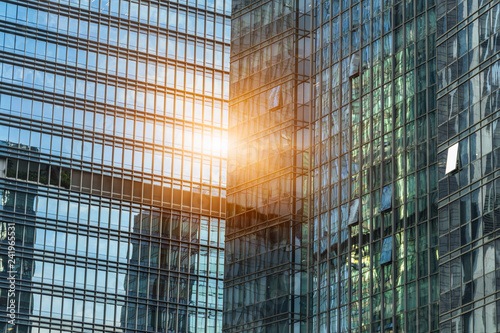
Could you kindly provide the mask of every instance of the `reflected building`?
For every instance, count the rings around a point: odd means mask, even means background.
[[[359,0],[347,1],[314,0],[284,1],[233,1],[231,76],[230,136],[235,144],[230,150],[228,188],[228,226],[226,242],[224,329],[229,333],[251,328],[258,332],[433,332],[439,331],[439,281],[438,166],[436,22],[436,1]]]
[[[438,231],[436,74],[436,7],[434,1],[406,1],[365,0],[361,1],[311,1],[314,19],[311,24],[313,40],[312,73],[314,86],[312,90],[313,110],[311,114],[313,128],[311,217],[309,221],[311,246],[308,322],[311,332],[337,331],[388,332],[433,332],[439,329]]]
[[[443,332],[468,331],[498,331],[500,327],[500,305],[497,300],[500,287],[500,242],[498,231],[500,227],[500,180],[498,172],[500,165],[500,128],[498,124],[500,113],[500,5],[494,1],[450,1],[446,5],[437,1],[436,13],[437,19],[438,159],[439,199],[439,249],[440,293],[440,324]]]
[[[53,0],[44,2],[7,0],[0,3],[0,261],[0,332],[6,330],[7,281],[4,277],[7,252],[5,233],[7,222],[16,222],[16,256],[18,268],[17,332],[219,332],[222,328],[222,287],[224,252],[226,179],[226,155],[224,143],[227,139],[228,115],[230,1],[213,1]]]
[[[250,330],[258,332],[284,332],[305,329],[307,304],[308,224],[309,205],[308,190],[311,180],[309,173],[311,157],[309,144],[310,140],[310,33],[309,28],[311,13],[303,1],[233,1],[232,14],[230,134],[232,144],[228,176],[228,191],[224,307],[224,329],[228,332]]]
[[[34,255],[33,244],[35,237],[35,230],[36,216],[35,207],[38,184],[24,184],[16,182],[10,186],[1,186],[0,193],[0,241],[2,253],[0,257],[0,279],[6,281],[10,275],[9,271],[17,272],[16,277],[20,278],[16,282],[16,294],[13,298],[18,305],[18,315],[20,331],[27,331],[30,321],[30,305],[33,300],[31,296],[31,283],[37,280],[33,274]],[[26,179],[27,177],[28,163],[22,164],[18,175],[13,174],[11,165],[16,160],[0,157],[0,182],[4,185],[2,178],[8,177]],[[15,248],[17,256],[19,250],[22,254],[22,260],[15,260],[14,266],[10,267],[8,252],[8,243],[11,236],[9,226],[12,222],[16,225],[15,232],[16,244],[23,245]],[[15,151],[19,149],[31,152],[33,164],[37,162],[37,148],[5,141],[0,141],[0,147],[5,151]],[[0,297],[6,309],[9,298],[8,289],[2,289]],[[0,323],[0,330],[4,331],[7,327],[7,321]]]

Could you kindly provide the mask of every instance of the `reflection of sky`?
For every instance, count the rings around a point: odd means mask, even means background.
[[[133,120],[117,115],[105,115],[68,108],[63,109],[57,105],[53,105],[49,113],[40,107],[31,100],[32,113],[27,100],[15,105],[24,106],[16,114],[14,103],[10,114],[33,119],[97,132],[156,145],[158,149],[170,148],[191,153],[182,157],[182,171],[177,169],[179,158],[167,152],[169,157],[155,151],[138,152],[137,145],[132,157],[124,148],[107,146],[96,141],[92,146],[78,140],[78,134],[72,140],[53,135],[38,139],[37,133],[31,135],[33,143],[41,145],[42,151],[54,155],[103,164],[107,166],[122,167],[168,177],[225,186],[225,161],[227,148],[227,114],[229,55],[229,47],[230,21],[217,14],[214,19],[207,19],[202,12],[193,17],[180,9],[141,7],[141,13],[150,13],[149,17],[133,18],[132,8],[127,7],[127,18],[151,25],[167,25],[167,20],[157,20],[163,15],[169,15],[168,28],[184,30],[188,33],[215,40],[215,44],[195,44],[180,37],[172,38],[155,33],[120,29],[102,24],[98,24],[32,9],[17,5],[1,3],[6,9],[0,19],[76,37],[93,40],[161,56],[157,62],[121,58],[110,53],[102,54],[9,33],[4,34],[4,51],[64,65],[93,70],[102,73],[139,81],[130,85],[103,84],[79,75],[55,75],[48,71],[35,70],[29,67],[0,64],[1,81],[18,85],[133,109],[166,116],[165,120],[146,120],[138,116]],[[167,57],[215,69],[201,72],[161,62]],[[215,164],[221,165],[198,177],[197,170],[203,170],[203,162],[198,163],[197,154],[215,157]],[[169,88],[219,98],[223,101],[209,99],[195,100],[187,96],[174,98]],[[90,3],[90,10],[123,17],[125,13],[123,5],[115,11],[107,5],[92,7],[95,2]],[[156,84],[167,87],[166,93],[142,87],[140,82]],[[227,14],[218,2],[207,6],[218,13]],[[189,25],[181,25],[195,18],[198,23],[191,26],[204,30],[192,30]],[[185,171],[191,164],[196,172],[191,175]],[[19,139],[29,141],[29,134],[23,133]],[[2,107],[5,111],[11,108],[5,101]],[[124,38],[129,41],[123,45]],[[79,6],[87,6],[80,2]]]
[[[26,147],[29,146],[51,156],[57,156],[96,163],[101,163],[106,166],[112,166],[120,168],[124,167],[138,172],[153,173],[158,176],[173,177],[196,182],[210,183],[217,186],[225,186],[226,163],[225,159],[227,151],[227,132],[202,133],[198,131],[192,137],[190,131],[176,131],[177,137],[174,142],[181,142],[185,145],[179,145],[179,149],[188,150],[193,152],[192,156],[168,153],[157,150],[138,148],[124,148],[93,142],[79,140],[77,134],[70,138],[0,125],[0,141],[11,142],[19,142]],[[11,97],[6,95],[0,95],[0,102]],[[209,155],[213,156],[212,160],[208,159]],[[166,133],[169,127],[165,126]]]
[[[222,296],[224,220],[219,218],[225,192],[229,83],[230,0],[201,2],[197,11],[191,4],[159,4],[124,1],[82,0],[77,1],[49,0],[78,15],[60,14],[54,6],[47,10],[0,1],[0,21],[11,27],[9,32],[0,35],[0,51],[11,57],[23,57],[25,63],[0,63],[0,81],[7,87],[44,94],[44,101],[0,93],[0,117],[10,120],[9,126],[0,125],[0,144],[4,150],[30,156],[30,163],[22,157],[9,156],[9,181],[19,181],[40,189],[36,197],[18,190],[0,193],[0,209],[22,214],[25,201],[31,200],[39,225],[30,227],[33,252],[44,253],[44,260],[32,260],[33,281],[63,288],[70,292],[73,288],[112,295],[108,301],[75,299],[72,295],[53,295],[42,292],[23,293],[31,298],[33,322],[41,315],[68,320],[123,327],[137,324],[137,329],[146,329],[147,315],[157,310],[163,330],[183,331],[187,324],[215,331],[215,324],[222,326]],[[138,201],[142,195],[142,199],[191,208],[187,214]],[[156,305],[137,303],[137,297],[182,304],[175,310]],[[139,23],[118,27],[110,22],[110,16]],[[99,52],[82,44],[66,43],[77,39],[90,44],[99,43]],[[43,36],[55,34],[60,37],[57,43]],[[56,256],[69,258],[64,264],[54,261]],[[203,216],[190,212],[192,208],[213,216]],[[97,12],[101,18],[98,24],[90,19]],[[197,311],[192,313],[181,308],[187,304]],[[125,302],[115,305],[113,293]],[[63,195],[70,189],[79,196]],[[117,195],[126,200],[105,198]],[[25,33],[37,30],[37,35]],[[37,169],[36,178],[30,175]]]

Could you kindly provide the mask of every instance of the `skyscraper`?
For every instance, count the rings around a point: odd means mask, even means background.
[[[500,167],[500,129],[497,125],[500,113],[500,5],[497,1],[452,1],[445,3],[437,3],[437,62],[438,110],[439,212],[440,327],[444,332],[465,331],[498,331],[500,327],[500,306],[497,293],[500,289],[500,245],[498,230],[500,226],[500,181],[498,171]]]
[[[219,332],[222,324],[222,284],[224,255],[226,162],[225,149],[228,121],[230,1],[135,1],[75,0],[23,1],[0,1],[0,332],[7,329],[7,265],[7,225],[14,222],[16,235],[16,332],[94,332],[98,331],[129,332]]]
[[[238,141],[229,158],[227,243],[224,328],[229,332],[255,328],[259,331],[287,331],[290,326],[297,332],[378,332],[382,331],[431,332],[439,329],[438,172],[437,146],[436,5],[434,1],[361,0],[325,1],[233,1],[231,82],[230,137]]]
[[[435,46],[435,7],[433,1],[366,1],[315,3],[313,25],[313,101],[314,155],[312,167],[312,195],[310,228],[311,244],[309,327],[314,331],[337,330],[430,332],[438,329],[438,281],[437,176]]]
[[[226,237],[225,296],[225,330],[237,331],[254,328],[258,331],[277,332],[305,329],[308,255],[308,219],[309,209],[307,192],[310,182],[309,172],[310,164],[310,93],[310,10],[304,1],[233,1],[231,59],[231,104],[230,119],[231,153],[228,176],[228,225]]]

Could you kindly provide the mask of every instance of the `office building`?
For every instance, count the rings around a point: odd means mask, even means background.
[[[500,5],[497,1],[450,1],[445,4],[437,2],[437,72],[439,199],[439,254],[440,288],[440,327],[445,332],[499,331],[500,327],[500,305],[497,300],[500,287],[500,243],[498,230],[500,226],[500,180],[498,171],[500,167],[500,129],[497,125],[500,113]]]
[[[228,116],[230,1],[216,0],[143,1],[71,0],[29,1],[5,0],[0,5],[0,332],[23,332],[220,332],[222,325],[222,286],[224,256],[226,159],[224,143],[227,139]],[[8,280],[7,223],[16,223],[16,326],[7,325]]]
[[[310,87],[309,58],[311,40],[309,28],[311,13],[304,7],[305,1],[233,1],[232,13],[230,139],[231,144],[228,171],[228,197],[227,216],[224,315],[224,329],[229,332],[255,329],[259,332],[284,332],[305,329],[308,275],[308,218],[309,205],[307,191],[310,181],[309,172],[311,155],[309,151],[310,133],[309,114],[311,110],[309,94]]]
[[[228,197],[225,279],[224,328],[226,332],[289,332],[435,332],[439,330],[439,272],[438,173],[437,59],[436,54],[437,5],[435,1],[416,0],[284,1],[233,1],[231,76],[230,139],[237,144],[229,152]]]

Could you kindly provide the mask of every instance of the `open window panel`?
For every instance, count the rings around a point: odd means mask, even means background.
[[[269,110],[273,110],[282,106],[283,101],[282,100],[282,92],[281,85],[278,85],[270,90],[269,94],[269,98],[268,102]]]
[[[382,189],[382,195],[381,202],[380,211],[383,212],[389,211],[392,207],[392,184],[389,184]]]
[[[360,57],[359,53],[354,53],[351,57],[351,58],[349,66],[349,77],[354,77],[358,75],[359,75],[360,63]]]
[[[381,265],[392,262],[392,246],[393,248],[392,240],[392,236],[391,236],[384,239],[381,253],[381,257],[380,261]]]
[[[349,211],[348,225],[353,225],[358,224],[359,220],[359,199],[356,199],[351,203]]]
[[[447,156],[447,160],[445,174],[448,174],[454,172],[458,170],[459,161],[458,152],[459,148],[459,144],[458,142],[448,148]]]

